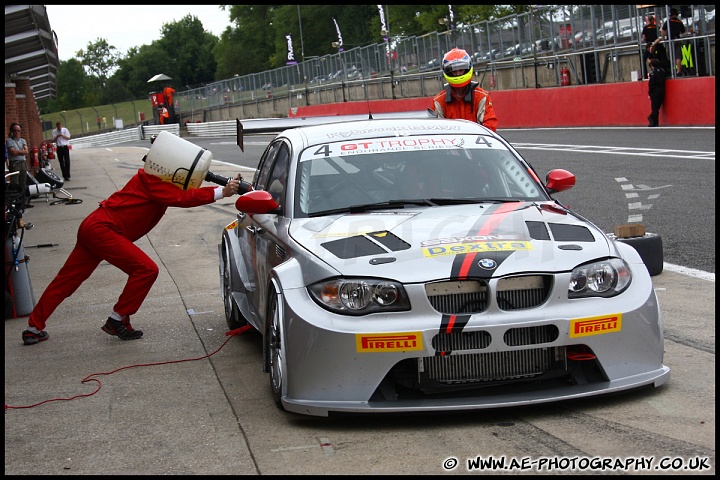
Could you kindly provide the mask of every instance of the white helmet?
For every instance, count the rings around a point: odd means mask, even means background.
[[[146,173],[154,175],[167,182],[186,190],[200,187],[208,172],[212,159],[212,152],[194,144],[166,131],[161,131],[154,140],[149,151],[144,160],[145,164],[144,169]]]

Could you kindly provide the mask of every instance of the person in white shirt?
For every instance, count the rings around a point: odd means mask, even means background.
[[[56,143],[58,159],[63,177],[65,181],[69,181],[71,177],[70,168],[69,141],[71,137],[69,130],[63,127],[61,122],[57,121],[56,126],[57,127],[52,133],[52,142]]]

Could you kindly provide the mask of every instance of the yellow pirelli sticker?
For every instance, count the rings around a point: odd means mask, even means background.
[[[234,221],[225,227],[225,230],[229,230],[227,231],[234,229],[238,226],[238,220],[236,220]]]
[[[423,350],[422,332],[400,332],[398,333],[374,334],[356,334],[356,346],[357,352],[388,352],[411,351]]]
[[[474,253],[483,253],[503,251],[533,250],[532,242],[524,241],[493,241],[491,242],[477,242],[459,243],[435,246],[431,247],[423,248],[423,253],[425,257],[435,257],[449,255],[456,255]]]
[[[570,332],[569,336],[573,338],[598,335],[621,331],[622,327],[622,313],[578,319],[570,320]]]

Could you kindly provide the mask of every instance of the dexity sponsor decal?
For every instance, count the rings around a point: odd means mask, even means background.
[[[483,242],[467,242],[426,247],[422,249],[424,256],[429,258],[448,255],[457,255],[473,253],[482,253],[508,251],[530,250],[534,249],[530,241],[485,241]]]
[[[571,320],[570,325],[570,332],[569,336],[572,338],[597,335],[620,331],[622,328],[622,313]]]
[[[356,334],[356,347],[358,352],[386,352],[409,351],[423,350],[422,332],[398,332],[400,333],[378,334]]]

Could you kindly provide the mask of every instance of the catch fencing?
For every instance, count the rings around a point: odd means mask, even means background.
[[[254,74],[234,77],[176,93],[176,112],[187,118],[202,117],[202,112],[230,105],[251,104],[280,97],[290,99],[291,107],[308,105],[314,92],[330,91],[323,101],[339,102],[373,98],[393,98],[409,96],[401,88],[405,79],[426,79],[431,86],[418,95],[431,95],[442,82],[440,63],[444,53],[456,45],[472,54],[476,72],[485,78],[483,86],[495,89],[534,88],[540,86],[561,86],[562,80],[561,70],[567,68],[574,84],[608,83],[630,81],[630,73],[618,69],[618,58],[634,55],[638,76],[645,76],[645,66],[641,60],[643,45],[641,35],[646,16],[655,15],[658,30],[669,14],[670,5],[562,5],[533,8],[529,12],[467,25],[452,25],[444,20],[446,30],[420,36],[388,35],[387,41],[316,57],[307,56],[296,64]],[[688,35],[680,40],[692,54],[693,67],[686,73],[699,76],[714,75],[715,5],[678,6]],[[387,96],[369,96],[367,92],[372,85],[387,83],[393,86]],[[531,80],[518,72],[528,68],[535,69],[535,78]],[[674,56],[674,49],[668,48],[669,55]]]

